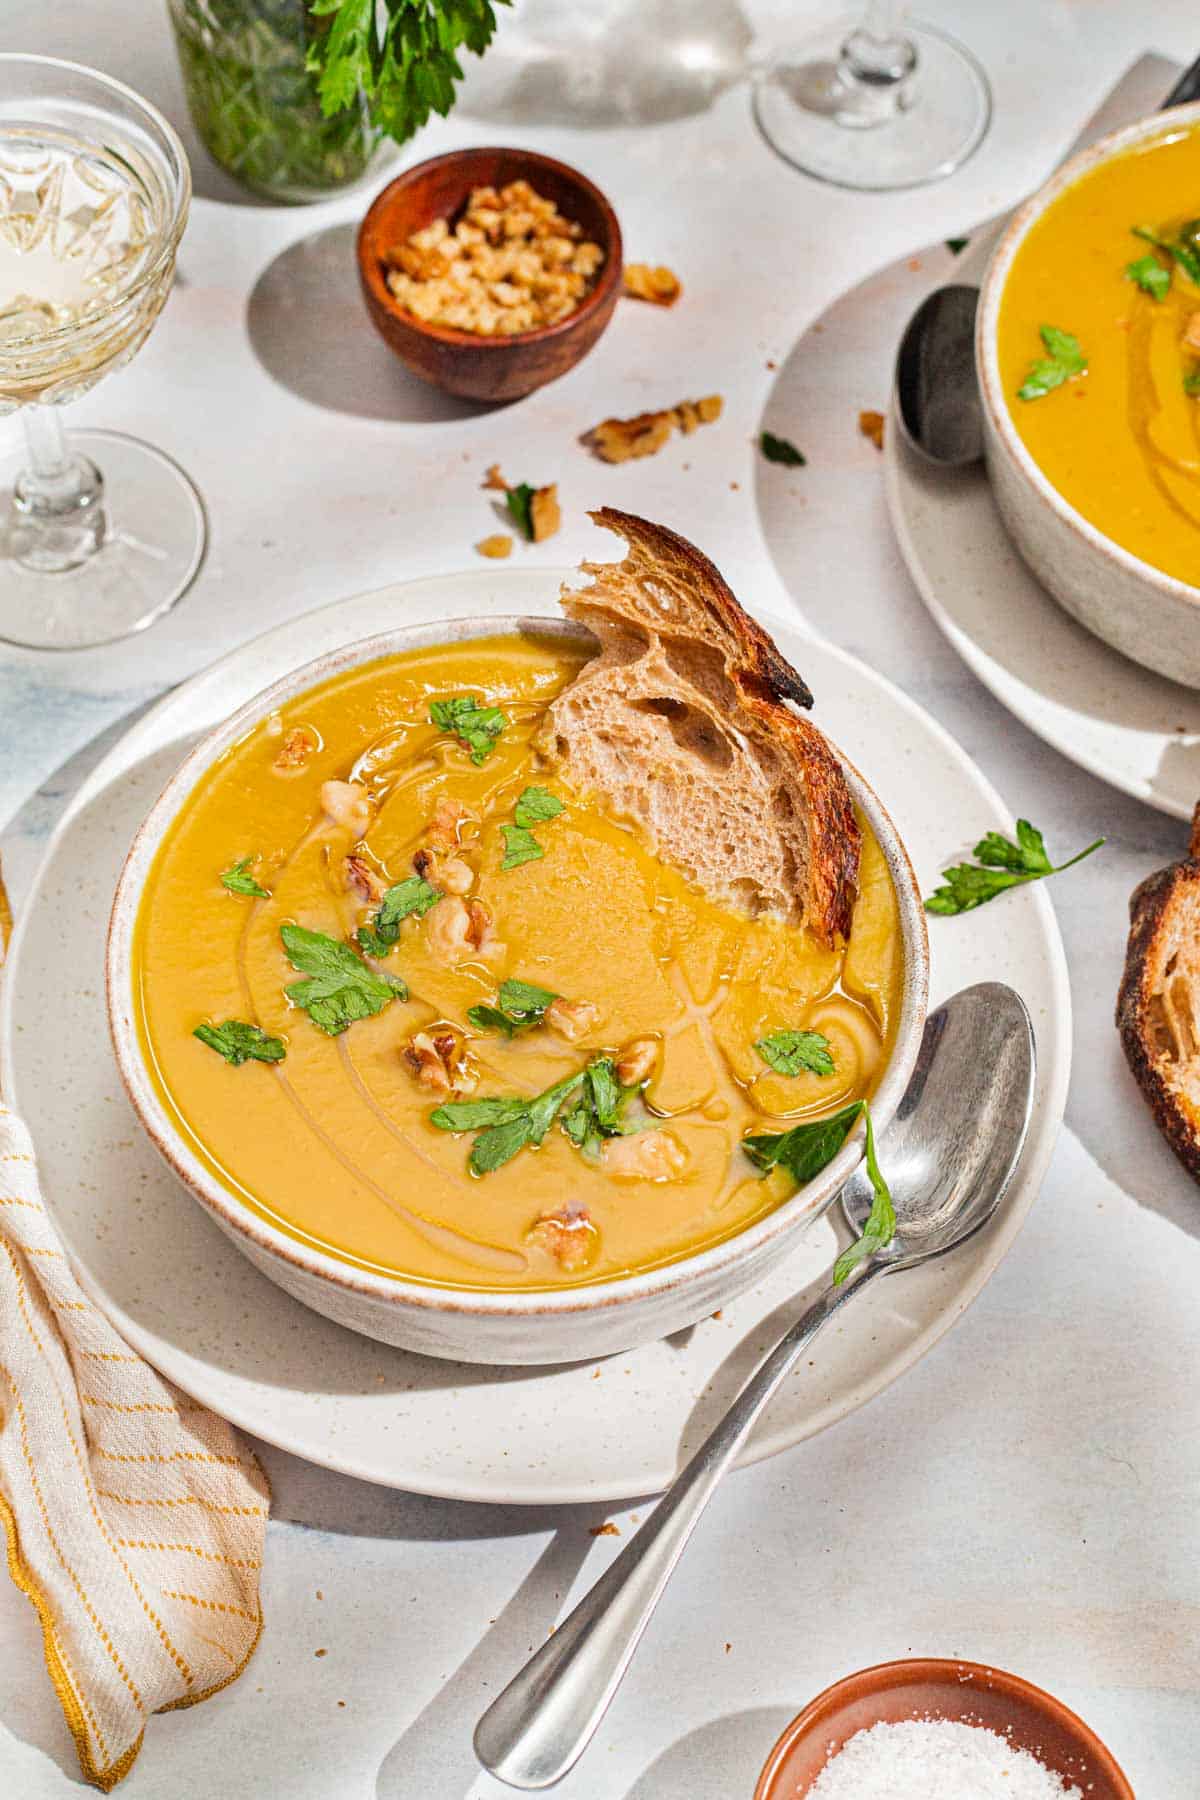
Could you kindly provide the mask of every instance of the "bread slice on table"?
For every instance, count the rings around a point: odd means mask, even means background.
[[[826,944],[848,936],[858,883],[860,836],[842,768],[823,735],[788,704],[811,706],[812,695],[763,630],[742,609],[715,566],[683,537],[642,519],[606,508],[591,514],[596,523],[624,538],[629,550],[620,563],[582,565],[592,585],[562,594],[563,609],[597,636],[601,651],[551,705],[539,735],[539,747],[572,786],[602,798],[614,812],[640,822],[661,859],[675,866],[717,901],[749,915],[770,913],[807,927]]]
[[[1117,1024],[1128,1063],[1164,1137],[1195,1179],[1200,1180],[1200,805],[1193,817],[1189,857],[1148,877],[1136,889],[1130,900],[1131,926],[1117,1008]]]

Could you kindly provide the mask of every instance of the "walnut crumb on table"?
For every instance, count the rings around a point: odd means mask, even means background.
[[[585,434],[582,441],[603,461],[617,463],[658,453],[676,429],[688,436],[701,425],[713,423],[721,417],[723,402],[721,395],[711,395],[696,401],[683,401],[673,408],[641,414],[629,419],[607,418]]]
[[[478,542],[475,547],[478,553],[490,559],[502,559],[510,556],[513,546],[513,539],[509,534],[498,533],[487,536]]]
[[[682,284],[670,268],[639,263],[625,264],[623,272],[623,288],[627,296],[662,306],[672,306],[682,294]]]
[[[876,449],[882,452],[885,422],[885,418],[882,413],[872,410],[863,410],[858,414],[858,427],[860,434],[867,438],[875,445]]]
[[[600,1525],[589,1528],[589,1535],[594,1537],[607,1536],[617,1536],[621,1535],[619,1527],[613,1521],[607,1521]]]

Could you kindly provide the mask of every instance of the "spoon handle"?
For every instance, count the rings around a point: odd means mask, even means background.
[[[856,1277],[841,1287],[830,1285],[820,1299],[791,1326],[663,1496],[653,1514],[545,1644],[531,1658],[478,1721],[473,1743],[481,1764],[502,1780],[520,1789],[541,1789],[555,1783],[570,1769],[586,1747],[617,1690],[656,1605],[712,1493],[780,1383],[825,1323],[885,1265],[867,1260]]]

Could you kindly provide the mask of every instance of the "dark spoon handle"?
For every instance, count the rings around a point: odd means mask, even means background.
[[[1200,57],[1198,57],[1181,75],[1161,104],[1160,110],[1164,110],[1193,101],[1200,97]]]

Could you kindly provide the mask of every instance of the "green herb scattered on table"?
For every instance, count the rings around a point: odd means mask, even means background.
[[[510,722],[506,715],[497,707],[482,705],[476,696],[463,694],[430,703],[429,720],[441,731],[457,736],[469,752],[472,763],[481,766],[492,753],[499,738]]]
[[[467,1019],[480,1030],[494,1029],[511,1038],[541,1023],[548,1008],[559,996],[551,990],[511,977],[501,985],[496,1005],[474,1005],[468,1009]]]
[[[835,1066],[828,1039],[819,1032],[790,1029],[780,1029],[768,1034],[754,1044],[754,1048],[774,1072],[791,1078],[805,1070],[823,1077],[833,1073]]]
[[[760,435],[760,449],[765,459],[771,462],[790,467],[806,466],[806,456],[789,440],[765,430]]]
[[[508,512],[526,540],[532,542],[534,538],[534,528],[532,514],[532,506],[535,490],[531,484],[524,482],[506,489],[505,499]]]
[[[281,926],[281,937],[290,962],[310,979],[288,985],[285,991],[289,999],[308,1014],[315,1026],[330,1036],[338,1035],[354,1022],[374,1016],[395,999],[407,998],[407,984],[395,977],[378,974],[359,959],[350,946],[327,935],[292,924]]]
[[[1171,277],[1170,271],[1153,255],[1148,253],[1126,265],[1125,276],[1141,290],[1160,302],[1165,299],[1170,289]]]
[[[1018,397],[1027,402],[1047,395],[1068,381],[1086,372],[1088,366],[1086,358],[1076,338],[1071,334],[1051,325],[1042,325],[1039,333],[1048,356],[1034,362],[1018,392]]]
[[[420,876],[412,876],[386,890],[371,924],[360,927],[356,935],[360,948],[368,954],[377,957],[385,957],[398,942],[401,922],[410,915],[423,916],[442,898],[442,891]]]
[[[877,1163],[873,1125],[867,1101],[859,1100],[824,1119],[797,1126],[782,1134],[754,1134],[742,1139],[742,1149],[764,1174],[776,1166],[786,1169],[800,1187],[815,1177],[837,1154],[861,1115],[866,1121],[866,1165],[875,1196],[863,1235],[836,1260],[833,1279],[838,1286],[863,1259],[890,1243],[895,1233],[895,1214],[889,1190]]]
[[[259,1027],[238,1020],[227,1020],[218,1025],[203,1024],[195,1028],[193,1036],[222,1056],[231,1066],[238,1067],[250,1060],[268,1063],[280,1063],[286,1056],[285,1045],[280,1038],[266,1035]]]
[[[262,898],[270,897],[269,891],[262,887],[249,871],[257,858],[247,855],[222,872],[220,878],[221,884],[230,892],[238,895]]]
[[[1106,839],[1099,838],[1061,865],[1053,865],[1046,850],[1043,835],[1026,820],[1017,820],[1015,843],[997,832],[990,832],[977,843],[973,853],[977,863],[962,863],[943,870],[943,883],[925,902],[927,911],[942,915],[956,915],[976,908],[1011,888],[1061,872],[1073,866],[1102,846]]]
[[[951,254],[957,257],[966,248],[970,241],[968,237],[958,237],[945,240],[945,247],[949,250]]]

